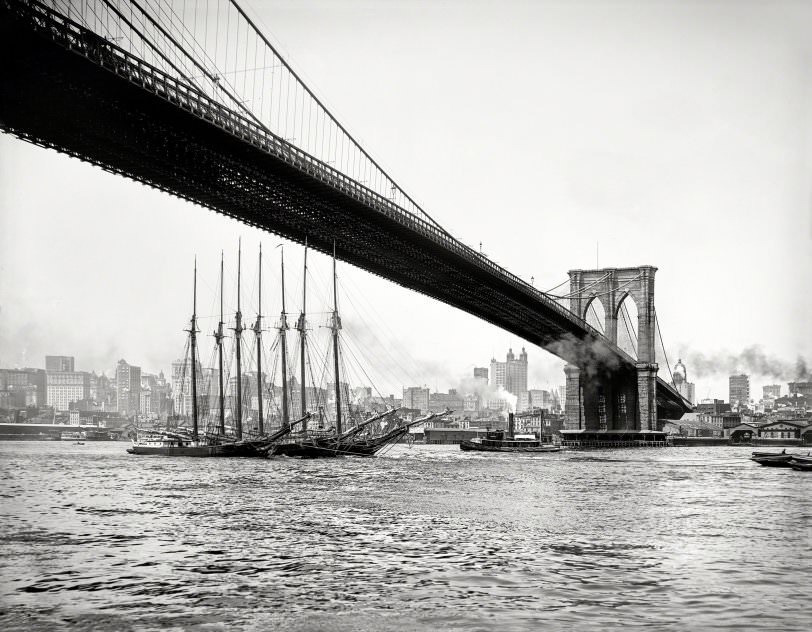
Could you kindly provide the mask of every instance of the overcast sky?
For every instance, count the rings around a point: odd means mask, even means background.
[[[359,140],[439,223],[513,272],[545,289],[559,284],[571,268],[594,268],[598,242],[601,266],[657,265],[656,305],[672,366],[681,355],[699,396],[727,397],[727,375],[744,349],[760,344],[768,362],[793,366],[798,355],[812,359],[812,7],[810,2],[265,2],[243,0],[296,70]],[[109,372],[120,357],[157,373],[179,355],[191,301],[191,264],[196,253],[201,267],[201,301],[210,316],[220,249],[225,249],[231,276],[238,237],[243,237],[248,283],[253,284],[256,246],[262,240],[268,258],[268,310],[278,310],[270,267],[280,239],[77,161],[3,135],[0,139],[0,366],[44,366],[45,353],[76,355],[77,368]],[[480,365],[526,343],[478,320],[363,273],[340,266],[347,328],[368,348],[381,390],[398,393],[402,384],[422,383],[445,390]],[[556,386],[564,382],[560,361],[529,344],[531,387]],[[298,249],[289,248],[292,311],[298,311]],[[312,265],[326,292],[327,262],[319,256]],[[785,375],[754,377],[755,385],[794,377],[789,367]],[[256,307],[247,297],[246,314],[252,319]]]

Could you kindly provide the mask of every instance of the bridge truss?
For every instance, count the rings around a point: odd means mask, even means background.
[[[210,0],[220,16],[210,23],[212,12],[200,12],[201,1],[137,0],[98,0],[76,1],[0,0],[3,55],[9,62],[1,69],[0,128],[28,141],[63,152],[271,232],[330,254],[334,246],[340,259],[477,316],[573,362],[583,362],[582,348],[599,348],[599,356],[631,369],[636,361],[551,296],[540,291],[452,237],[400,188],[323,106],[233,0]],[[687,406],[672,387],[660,379],[658,401],[665,410],[684,411]]]

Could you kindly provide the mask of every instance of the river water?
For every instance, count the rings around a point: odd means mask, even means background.
[[[748,461],[748,448],[679,448],[576,452],[532,456],[463,454],[456,446],[396,446],[382,458],[309,461],[169,458],[126,455],[124,443],[1,442],[2,501],[0,516],[0,629],[134,629],[439,630],[610,629],[646,627],[665,630],[734,629],[811,630],[809,577],[812,545],[812,474],[761,467]]]

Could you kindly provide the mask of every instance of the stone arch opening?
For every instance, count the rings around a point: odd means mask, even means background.
[[[631,294],[627,292],[618,303],[616,314],[617,324],[617,345],[634,359],[638,359],[639,355],[639,316],[636,302]]]
[[[604,335],[606,335],[605,329],[606,311],[602,301],[599,297],[595,296],[588,299],[584,312],[582,316],[587,323]]]

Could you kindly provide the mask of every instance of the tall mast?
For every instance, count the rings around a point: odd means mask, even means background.
[[[288,328],[286,317],[285,294],[284,255],[284,249],[282,246],[281,259],[281,279],[282,309],[279,327],[281,358],[282,398],[282,418],[283,426],[287,426],[289,422],[288,397],[287,363],[286,331]]]
[[[198,410],[197,391],[196,358],[196,335],[197,331],[196,318],[196,258],[195,256],[193,291],[193,311],[191,319],[189,332],[190,336],[191,360],[191,378],[192,400],[193,439],[197,441],[198,435]]]
[[[241,239],[238,243],[238,266],[237,289],[237,309],[235,323],[236,366],[237,376],[236,389],[237,387],[236,400],[235,423],[235,434],[238,439],[242,438],[242,395],[241,352],[241,334],[243,330],[241,309],[240,306],[241,281]]]
[[[257,366],[257,383],[258,405],[258,431],[260,435],[264,435],[263,416],[262,368],[261,341],[261,315],[262,305],[261,301],[262,297],[262,279],[261,275],[262,267],[262,251],[260,243],[259,252],[259,265],[258,290],[259,302],[256,322],[253,330],[255,334],[256,342]]]
[[[335,387],[336,413],[336,432],[340,435],[342,432],[341,407],[341,400],[339,374],[339,349],[338,344],[339,332],[341,325],[337,307],[337,294],[335,240],[333,246],[333,276],[334,306],[332,323]]]
[[[223,318],[223,273],[224,269],[223,260],[223,253],[221,250],[220,283],[220,318],[217,331],[214,334],[218,349],[219,371],[219,435],[225,435],[225,408],[224,385],[223,354],[223,342],[224,336],[223,329],[224,325]]]
[[[300,350],[301,408],[300,415],[304,417],[307,410],[306,381],[306,287],[307,265],[307,239],[306,237],[304,253],[304,267],[302,291],[302,307],[300,316],[297,325],[300,337]],[[307,431],[307,418],[302,424],[302,430]]]

